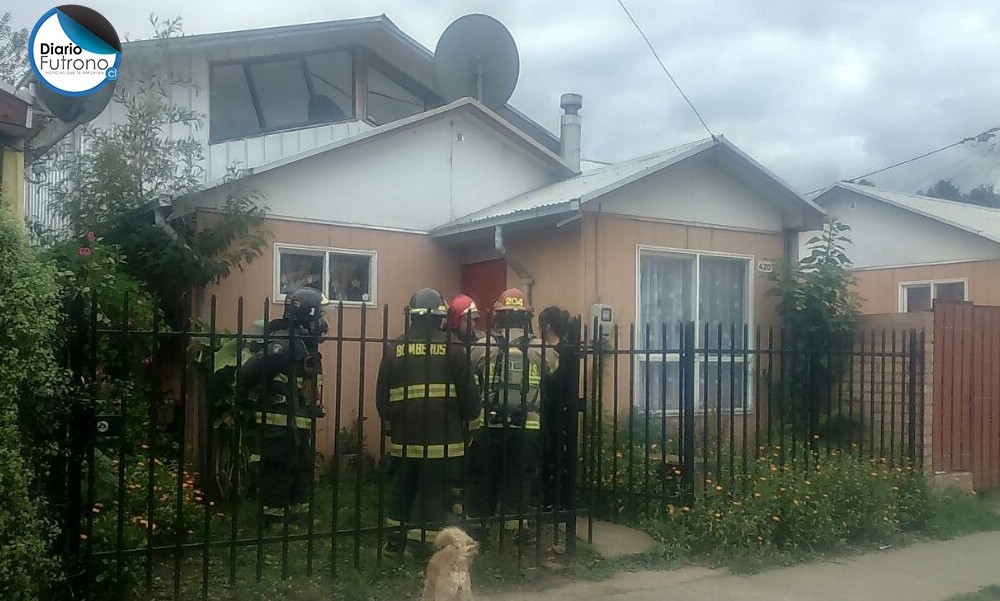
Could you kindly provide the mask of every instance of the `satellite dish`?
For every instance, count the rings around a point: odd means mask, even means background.
[[[435,51],[434,66],[438,85],[447,103],[465,97],[472,97],[492,107],[503,106],[512,94],[517,82],[519,71],[519,55],[512,35],[500,22],[489,16],[481,14],[471,14],[459,18],[448,26],[439,40]]]
[[[96,92],[83,96],[67,96],[56,92],[45,85],[36,85],[36,94],[50,112],[58,119],[63,122],[80,124],[88,122],[100,115],[112,99],[117,80],[109,82]]]

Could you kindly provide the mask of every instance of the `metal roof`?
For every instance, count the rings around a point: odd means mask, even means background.
[[[842,182],[838,182],[820,196],[816,198],[816,202],[821,204],[829,200],[829,194],[838,189],[850,191],[864,196],[908,211],[979,236],[996,243],[1000,243],[1000,209],[993,208],[931,197],[889,191],[867,186]]]
[[[579,206],[642,178],[646,177],[695,155],[716,147],[725,149],[729,158],[736,161],[781,194],[782,202],[803,207],[815,216],[822,216],[823,210],[812,202],[805,199],[796,193],[782,181],[751,159],[721,136],[700,140],[579,174],[569,179],[542,187],[458,219],[436,229],[432,234],[440,237],[537,217],[576,210]]]
[[[250,40],[289,37],[293,38],[311,34],[325,34],[348,30],[371,29],[384,29],[428,59],[434,58],[432,52],[400,29],[385,14],[376,16],[260,28],[186,35],[176,37],[133,40],[123,43],[123,50],[170,46],[181,46],[188,48],[222,45]]]

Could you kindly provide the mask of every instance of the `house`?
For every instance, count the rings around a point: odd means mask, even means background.
[[[774,301],[767,298],[769,263],[795,251],[798,232],[819,226],[825,213],[720,135],[593,170],[580,170],[581,97],[562,95],[562,131],[556,137],[507,105],[489,106],[468,97],[445,102],[434,84],[431,53],[406,36],[385,17],[375,18],[132,43],[124,51],[169,50],[169,64],[200,82],[207,95],[182,98],[208,115],[209,131],[198,133],[207,149],[206,182],[199,194],[174,201],[174,211],[196,212],[199,223],[209,223],[233,186],[246,186],[265,195],[272,241],[265,256],[206,291],[217,298],[217,325],[235,331],[238,300],[244,298],[244,323],[280,312],[286,292],[310,284],[343,303],[327,312],[332,334],[343,337],[324,346],[325,402],[330,414],[319,426],[320,451],[329,451],[336,423],[374,415],[374,384],[383,340],[403,333],[403,308],[413,290],[432,285],[447,297],[465,291],[486,309],[507,286],[522,286],[536,310],[555,303],[587,319],[594,307],[610,309],[623,346],[628,344],[630,324],[668,329],[666,350],[653,341],[636,371],[636,383],[652,383],[635,396],[635,405],[652,411],[677,410],[677,386],[661,388],[660,375],[676,381],[679,371],[674,324],[680,319],[727,326],[741,327],[774,324]],[[742,375],[746,370],[708,361],[704,373]],[[233,161],[240,162],[247,175],[235,183],[222,176]],[[629,385],[628,362],[623,362],[622,388]],[[378,428],[371,419],[365,427],[371,440]],[[200,303],[201,316],[208,319],[209,302]]]
[[[832,216],[851,226],[848,255],[853,263],[865,314],[920,312],[931,309],[934,299],[971,301],[981,305],[1000,305],[1000,288],[996,284],[1000,279],[1000,210],[941,199],[889,191],[867,186],[838,182],[814,200]]]
[[[0,83],[0,197],[9,202],[15,216],[23,220],[24,196],[24,165],[23,140],[32,133],[33,123],[33,111],[30,105],[7,90]]]

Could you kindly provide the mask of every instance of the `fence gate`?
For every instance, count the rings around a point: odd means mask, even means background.
[[[974,305],[970,303],[936,301],[934,308],[934,397],[932,441],[933,465],[936,471],[972,473],[975,490],[1000,488],[1000,307]]]

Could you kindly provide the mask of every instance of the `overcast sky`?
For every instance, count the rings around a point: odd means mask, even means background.
[[[623,0],[714,133],[722,134],[802,193],[865,173],[960,140],[1000,124],[1000,0],[829,0],[825,2],[797,0]],[[615,0],[291,0],[88,0],[85,4],[107,16],[123,39],[149,37],[148,14],[183,17],[187,34],[205,33],[385,14],[403,30],[432,51],[447,24],[463,14],[482,11],[501,20],[513,34],[520,52],[520,79],[510,103],[552,131],[558,133],[561,92],[583,94],[583,157],[605,161],[620,160],[707,136]],[[968,144],[869,179],[881,186],[904,191],[921,190],[941,178],[953,178],[964,187],[984,183],[1000,183],[999,152],[990,144]],[[29,28],[52,4],[29,0],[13,8],[15,24]]]

